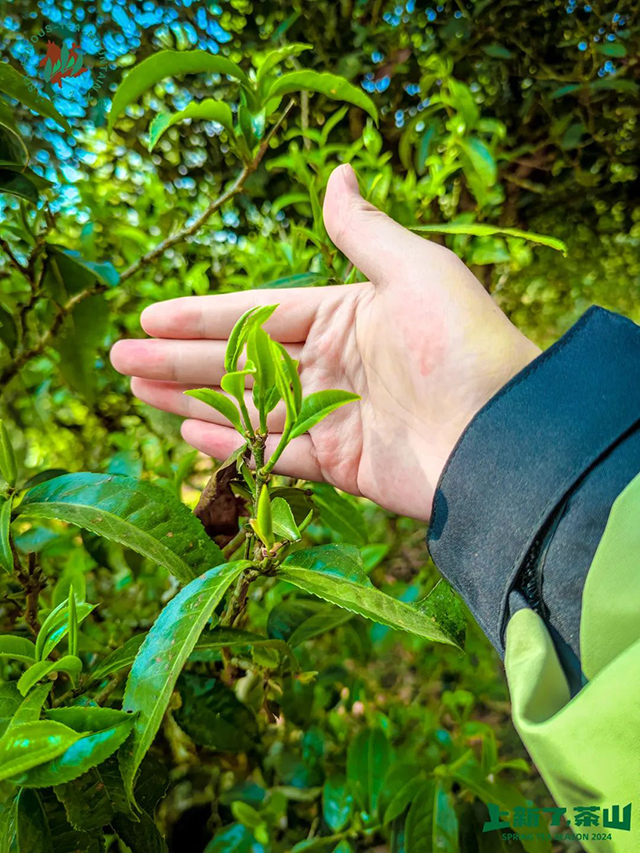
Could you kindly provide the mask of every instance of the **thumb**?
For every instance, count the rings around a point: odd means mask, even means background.
[[[365,276],[375,284],[383,284],[411,264],[415,267],[416,256],[421,257],[425,251],[426,241],[401,226],[361,196],[356,175],[352,167],[346,164],[338,167],[332,172],[327,185],[323,211],[325,226],[332,241]]]

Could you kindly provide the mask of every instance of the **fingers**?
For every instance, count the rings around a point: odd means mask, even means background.
[[[243,313],[255,306],[276,304],[280,306],[265,325],[265,330],[273,337],[283,343],[300,342],[305,340],[314,318],[317,308],[326,297],[328,288],[292,288],[273,290],[257,290],[234,293],[179,298],[154,304],[145,309],[141,316],[141,324],[146,333],[159,338],[210,339],[226,340],[235,323]]]
[[[217,459],[225,459],[244,442],[233,428],[191,419],[183,422],[181,431],[185,441],[202,452]],[[318,482],[323,479],[315,458],[311,438],[306,434],[293,440],[287,447],[274,467],[274,474]],[[269,457],[277,445],[281,436],[274,433],[267,437],[265,458]]]
[[[194,386],[169,382],[155,381],[134,377],[131,382],[132,393],[143,402],[162,410],[176,414],[183,417],[196,419],[229,427],[229,421],[215,409],[196,399],[184,394],[184,390],[190,390]],[[281,432],[284,427],[286,411],[284,406],[281,402],[268,417],[267,425],[269,429],[275,432]],[[253,427],[259,426],[259,415],[252,401],[251,392],[246,392],[245,401]],[[214,390],[224,393],[220,387]]]
[[[224,373],[224,358],[226,343],[220,340],[193,340],[133,339],[116,342],[111,351],[111,362],[117,371],[126,375],[137,376],[146,379],[182,383],[192,386],[199,385],[218,385]],[[298,359],[302,348],[301,344],[291,344],[286,346],[293,358]]]
[[[362,198],[355,173],[350,165],[346,164],[335,169],[329,179],[324,204],[324,222],[330,237],[334,243],[364,275],[377,285],[386,284],[392,276],[396,281],[400,280],[404,269],[417,267],[415,262],[428,255],[431,244],[407,230],[371,204]]]

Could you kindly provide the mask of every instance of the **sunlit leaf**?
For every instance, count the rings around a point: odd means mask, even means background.
[[[378,112],[374,103],[362,90],[349,83],[345,78],[326,72],[318,72],[310,70],[287,72],[273,82],[266,95],[269,98],[279,97],[298,91],[310,91],[323,94],[332,99],[347,102],[359,107],[369,114],[377,124],[378,118]]]
[[[464,235],[484,237],[496,235],[508,236],[518,238],[549,247],[561,252],[565,255],[567,254],[567,245],[560,239],[518,229],[502,227],[479,223],[443,223],[431,225],[412,226],[411,230],[420,233],[438,233],[454,235]]]
[[[54,758],[61,754],[80,738],[79,734],[61,724],[51,721],[34,721],[10,727],[0,740],[0,780],[9,778]]]
[[[4,657],[30,664],[35,662],[36,658],[36,648],[33,642],[25,638],[8,635],[0,635],[0,658]]]
[[[310,430],[322,420],[338,408],[346,404],[361,399],[358,395],[346,391],[336,390],[326,390],[313,393],[303,399],[299,417],[291,433],[291,439],[295,438]]]
[[[75,524],[128,547],[164,567],[181,581],[186,582],[208,568],[222,563],[223,559],[220,549],[207,536],[201,524],[183,504],[165,490],[152,484],[117,475],[79,473],[56,478],[28,490],[15,512],[37,518],[54,518]]]
[[[278,576],[291,583],[338,606],[390,627],[410,632],[434,641],[457,646],[456,639],[432,617],[427,617],[414,607],[387,595],[374,587],[365,573],[360,552],[356,547],[348,545],[328,545],[299,551],[286,558],[278,570]]]
[[[213,408],[225,417],[234,427],[239,433],[243,434],[245,430],[241,420],[240,414],[235,404],[226,396],[212,389],[202,388],[203,389],[186,390],[185,394],[198,400]]]
[[[233,116],[230,108],[227,103],[213,99],[205,99],[190,104],[184,109],[174,113],[159,113],[149,126],[149,151],[153,150],[164,133],[171,127],[176,124],[189,119],[216,122],[224,127],[229,133],[233,133]]]
[[[127,682],[123,703],[124,710],[138,712],[131,738],[119,753],[123,778],[128,795],[132,799],[135,777],[141,762],[156,734],[181,670],[209,619],[231,583],[251,564],[246,561],[238,561],[217,566],[190,583],[163,609],[139,650]]]
[[[141,95],[163,79],[186,74],[207,73],[222,74],[239,81],[249,93],[252,89],[251,82],[238,65],[221,56],[216,56],[204,50],[178,51],[163,50],[150,56],[137,65],[127,74],[114,95],[109,116],[108,129],[111,132],[117,120],[129,105],[138,101]]]
[[[24,697],[37,682],[54,672],[64,672],[71,675],[75,675],[82,671],[82,661],[77,657],[73,655],[67,655],[56,661],[43,660],[33,664],[24,672],[18,682],[18,688]]]

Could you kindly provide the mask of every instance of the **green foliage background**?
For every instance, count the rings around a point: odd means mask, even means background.
[[[352,162],[368,197],[403,224],[484,223],[553,235],[567,243],[567,256],[512,237],[440,237],[464,258],[514,322],[541,345],[549,345],[594,302],[640,320],[640,207],[638,203],[638,4],[521,2],[385,3],[380,0],[297,2],[230,0],[215,14],[231,38],[220,52],[248,72],[271,50],[298,42],[312,47],[284,60],[279,74],[306,68],[343,76],[376,104],[378,125],[359,106],[296,90],[253,133],[241,117],[242,143],[220,124],[197,120],[169,128],[149,153],[149,124],[156,115],[207,97],[238,105],[238,84],[217,73],[196,74],[158,83],[120,116],[111,134],[94,110],[91,121],[71,118],[74,139],[93,156],[91,165],[79,164],[72,195],[40,186],[38,206],[3,192],[0,264],[0,407],[18,459],[20,488],[45,471],[117,474],[150,482],[193,507],[211,472],[211,462],[183,446],[178,419],[137,402],[107,360],[108,349],[119,337],[140,335],[138,316],[146,304],[171,297],[265,287],[311,286],[350,281],[357,275],[329,242],[318,214],[328,174],[340,162]],[[146,813],[137,823],[118,799],[120,777],[113,757],[100,766],[111,801],[97,795],[93,777],[21,793],[22,835],[13,836],[13,781],[0,781],[0,850],[179,851],[391,850],[502,850],[498,833],[481,833],[487,802],[551,804],[509,723],[507,693],[498,658],[471,623],[464,653],[377,625],[269,581],[252,587],[244,629],[260,634],[225,658],[219,648],[202,649],[183,672],[135,794]],[[0,633],[23,639],[67,598],[71,584],[96,609],[83,615],[76,650],[85,668],[76,688],[60,673],[47,702],[67,707],[78,701],[120,709],[126,670],[100,671],[105,656],[150,627],[179,586],[166,568],[133,548],[59,521],[17,518],[12,527],[24,575],[0,574]],[[421,525],[320,487],[305,544],[347,543],[361,549],[374,584],[402,601],[415,602],[433,587],[438,573],[427,561]],[[161,49],[188,50],[187,29],[146,31],[140,45],[106,72],[109,98],[126,69]],[[67,180],[40,118],[0,89],[29,151],[48,150],[55,175]],[[280,117],[281,125],[233,199],[213,212],[192,235],[183,233],[241,174]],[[42,25],[28,3],[3,4],[27,36]],[[293,629],[317,615],[327,629],[293,644]],[[0,655],[0,678],[12,685],[24,671],[23,663]],[[15,712],[13,689],[0,682],[0,724]],[[18,157],[11,124],[1,120],[3,151]],[[301,674],[292,674],[282,642],[290,640]],[[179,21],[197,26],[196,7],[184,6]],[[61,828],[54,843],[43,829],[45,822]],[[526,851],[551,850],[551,845],[524,843]],[[16,35],[8,27],[2,37],[7,51]],[[2,169],[0,191],[16,175]],[[167,251],[153,251],[168,237]]]

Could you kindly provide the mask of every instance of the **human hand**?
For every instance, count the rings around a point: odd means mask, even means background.
[[[359,394],[362,400],[344,407],[289,444],[274,469],[275,473],[308,480],[328,482],[345,491],[364,496],[397,513],[428,521],[437,481],[450,454],[469,421],[500,388],[540,352],[512,325],[473,275],[452,252],[408,231],[361,198],[353,169],[346,165],[338,167],[330,177],[324,207],[325,224],[332,240],[370,281],[309,289],[265,290],[173,299],[150,306],[142,313],[141,324],[153,340],[126,340],[116,343],[111,352],[112,365],[120,372],[132,376],[132,392],[151,406],[185,416],[181,434],[191,446],[223,460],[241,443],[241,436],[214,410],[182,392],[195,387],[217,387],[224,372],[223,361],[227,338],[238,317],[255,304],[281,304],[264,328],[299,360],[304,394],[334,387]],[[276,447],[284,424],[284,409],[278,406],[270,417],[266,455]]]

